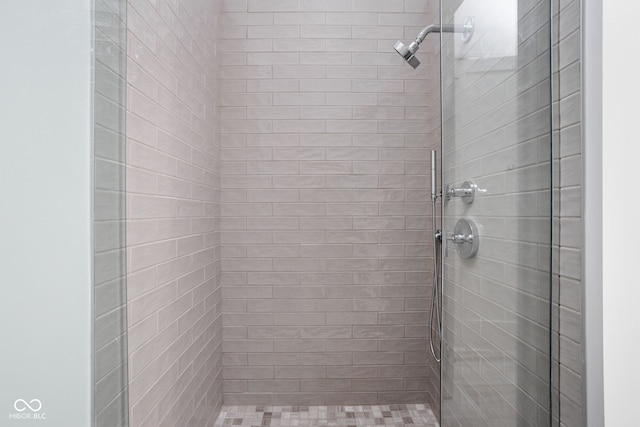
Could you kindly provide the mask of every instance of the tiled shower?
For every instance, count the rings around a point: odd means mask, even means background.
[[[424,22],[437,20],[437,8],[422,2],[389,1],[321,2],[231,2],[221,17],[221,194],[224,402],[232,404],[368,404],[436,401],[437,370],[428,366],[426,332],[430,294],[431,260],[428,173],[429,152],[439,141],[438,61],[416,72],[402,64],[390,48],[395,40],[414,34]]]
[[[430,206],[429,159],[432,148],[440,153],[440,37],[430,35],[418,52],[423,65],[414,71],[392,49],[396,40],[412,40],[424,25],[440,22],[440,4],[433,0],[128,0],[126,10],[126,215],[128,371],[129,426],[212,425],[223,404],[289,406],[427,404],[440,415],[440,368],[429,353],[428,331],[434,254]],[[577,425],[580,369],[572,356],[580,345],[579,310],[571,294],[580,284],[571,267],[580,242],[565,242],[580,215],[571,209],[579,168],[575,146],[558,144],[580,131],[572,104],[581,94],[562,77],[576,71],[577,1],[554,5],[555,19],[549,29],[549,2],[519,2],[521,26],[526,29],[527,54],[540,55],[544,50],[544,30],[554,30],[553,62],[535,63],[522,74],[530,77],[545,67],[555,72],[553,97],[544,98],[543,87],[534,93],[533,110],[548,114],[547,134],[551,138],[551,111],[540,106],[554,104],[554,149],[541,135],[536,144],[547,143],[548,153],[537,152],[538,168],[554,166],[554,222],[528,217],[524,230],[515,222],[502,225],[486,219],[489,248],[522,233],[540,261],[536,269],[556,276],[554,306],[547,288],[520,294],[515,304],[534,311],[523,316],[554,328],[552,340],[539,336],[537,358],[515,367],[517,379],[534,372],[545,378],[547,395],[519,397],[512,405],[529,409],[529,401],[539,401],[538,418],[553,412],[555,425]],[[462,364],[460,388],[468,380],[473,391],[451,406],[460,415],[486,397],[501,399],[499,384],[486,393],[474,383],[494,365],[482,365],[488,351],[471,324],[453,332],[479,345],[477,360],[461,347],[451,351]],[[488,91],[523,90],[524,80],[501,88],[498,81],[475,82],[462,98],[479,111],[481,102],[489,109],[511,98],[502,92],[492,99]],[[460,127],[444,135],[461,143],[470,141],[474,111],[455,106]],[[473,284],[481,276],[499,281],[489,270],[464,272],[451,260],[444,271]],[[529,174],[506,176],[507,187],[521,178],[531,183],[524,192],[549,190],[551,175],[541,184]],[[530,236],[532,228],[554,236],[554,264],[543,265],[550,243]],[[476,158],[460,150],[461,164],[480,170],[481,144]],[[516,149],[514,167],[531,166],[525,144]],[[517,204],[519,210],[552,211],[550,203]],[[450,417],[451,425],[483,425],[481,421]],[[495,217],[486,203],[482,212],[461,211],[468,215]],[[528,129],[523,124],[514,134],[523,142]],[[452,183],[460,183],[465,177],[449,170]],[[480,182],[482,189],[496,190],[496,182]],[[540,324],[516,325],[529,332]],[[508,362],[501,375],[512,376]],[[450,400],[451,384],[442,384]],[[507,280],[519,273],[506,270]],[[520,263],[531,268],[530,258]]]

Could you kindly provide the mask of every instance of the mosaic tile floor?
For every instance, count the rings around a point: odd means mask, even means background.
[[[439,427],[437,420],[429,406],[422,404],[399,404],[395,405],[328,406],[232,406],[224,405],[216,422],[215,427],[228,426],[255,427],[313,427],[317,426],[330,427],[402,426],[425,427]]]

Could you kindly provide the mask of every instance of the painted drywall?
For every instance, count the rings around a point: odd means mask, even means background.
[[[628,47],[635,39],[636,16],[640,13],[640,4],[619,0],[608,0],[601,3],[603,7],[602,106],[602,152],[603,266],[602,298],[603,306],[603,356],[605,425],[614,426],[640,425],[640,413],[637,409],[640,394],[637,385],[640,381],[640,371],[636,367],[640,351],[638,309],[640,294],[637,265],[637,243],[640,239],[640,230],[634,226],[635,220],[633,214],[640,209],[640,201],[629,187],[633,182],[632,172],[636,170],[640,153],[637,134],[637,100],[640,96],[640,87],[637,82],[640,59]]]
[[[0,355],[0,424],[6,426],[90,426],[91,400],[91,216],[91,72],[92,18],[89,0],[22,0],[0,3],[0,21],[2,68],[0,111],[0,186],[1,190],[0,229],[0,263],[2,270],[0,325],[2,348]]]
[[[584,249],[582,257],[583,283],[583,356],[581,361],[583,366],[583,400],[584,425],[590,427],[600,427],[604,425],[603,375],[602,263],[602,111],[602,0],[590,0],[583,3],[583,25],[585,29],[583,49],[583,120],[584,124],[583,159],[584,166],[583,209],[584,229],[583,233]]]

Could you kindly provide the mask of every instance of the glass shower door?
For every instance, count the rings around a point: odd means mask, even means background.
[[[551,200],[550,1],[504,0],[458,0],[441,2],[442,24],[473,25],[473,34],[443,33],[441,50],[442,100],[443,236],[443,325],[441,379],[442,383],[441,410],[442,426],[550,426],[551,294]]]

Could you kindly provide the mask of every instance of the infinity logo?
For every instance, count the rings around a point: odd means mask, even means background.
[[[28,409],[33,412],[37,412],[41,410],[42,404],[39,399],[32,399],[29,403],[23,399],[19,399],[14,402],[14,406],[15,410],[19,412],[23,412]]]

